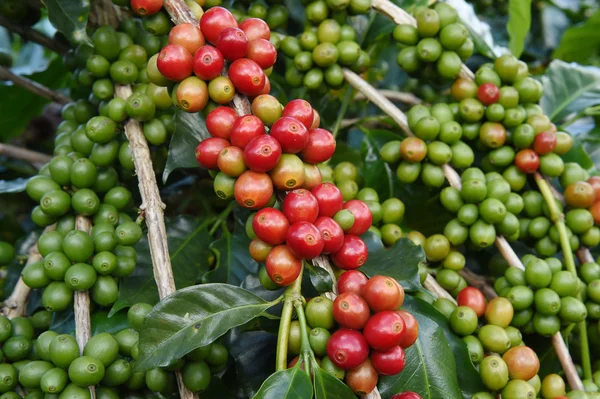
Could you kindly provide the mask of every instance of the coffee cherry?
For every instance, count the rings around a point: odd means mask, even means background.
[[[217,48],[207,45],[206,45],[199,48],[195,53],[193,59],[193,71],[196,76],[201,79],[207,81],[211,80],[220,75],[224,67],[224,56]]]
[[[371,212],[368,207],[365,203],[359,200],[352,200],[347,202],[343,205],[343,209],[350,211],[354,216],[354,223],[351,228],[346,231],[347,234],[354,235],[358,236],[363,234],[371,227],[372,223],[372,216]]]
[[[358,295],[362,295],[365,286],[369,279],[361,272],[356,270],[348,270],[343,273],[338,279],[338,291],[340,294],[347,293],[354,293]]]
[[[379,275],[371,277],[365,286],[363,293],[364,298],[374,312],[379,312],[387,310],[397,310],[402,304],[404,300],[404,291],[400,285],[396,281],[389,277]]]
[[[369,353],[369,349],[367,341],[359,331],[343,328],[332,334],[327,345],[327,354],[330,360],[337,366],[345,370],[350,370],[356,368],[366,360]]]
[[[272,126],[270,131],[270,135],[277,139],[281,145],[283,152],[296,154],[306,148],[309,141],[309,136],[308,131],[304,125],[294,118],[284,116],[277,120]]]
[[[380,375],[384,375],[389,376],[398,374],[404,369],[406,361],[404,350],[399,346],[394,346],[394,347],[384,352],[376,351],[371,354],[371,360],[374,367]]]
[[[290,222],[292,224],[302,221],[313,223],[317,218],[319,214],[319,206],[316,198],[311,192],[305,189],[298,189],[289,193],[283,201],[282,210],[284,214]]]
[[[303,187],[307,189],[307,190],[311,190],[315,187],[322,183],[322,176],[320,171],[317,165],[312,164],[304,163],[304,180]]]
[[[202,167],[213,170],[218,170],[218,156],[222,150],[231,145],[228,141],[221,138],[213,137],[204,140],[198,144],[195,153],[196,158],[198,162]]]
[[[266,260],[265,265],[268,274],[272,281],[281,286],[286,286],[294,282],[299,275],[302,267],[302,260],[294,256],[286,245],[280,245],[273,248],[270,252]]]
[[[177,44],[185,48],[190,54],[194,54],[198,49],[205,44],[204,36],[198,27],[190,23],[183,23],[175,26],[171,29],[168,36],[170,44]]]
[[[269,175],[263,173],[259,173],[251,171],[246,171],[236,179],[234,190],[234,195],[237,202],[243,207],[251,209],[255,209],[263,207],[269,202],[273,193],[273,185]]]
[[[221,32],[228,28],[232,27],[237,28],[238,24],[235,18],[231,12],[225,8],[221,7],[212,7],[203,14],[200,20],[200,28],[207,41],[213,44],[217,44],[217,39]]]
[[[315,226],[320,232],[324,242],[322,253],[327,254],[335,252],[339,250],[343,244],[344,240],[344,233],[338,223],[333,219],[329,217],[321,216],[314,223]]]
[[[149,16],[155,14],[160,11],[163,5],[163,0],[131,0],[130,4],[132,9],[137,15],[144,16]]]
[[[232,144],[244,150],[246,146],[253,138],[266,134],[264,125],[260,119],[253,115],[246,115],[236,120],[231,128],[230,139]]]
[[[402,392],[404,393],[399,393],[392,396],[391,399],[422,399],[422,397],[418,394],[414,392]]]
[[[540,165],[540,159],[538,155],[534,150],[528,149],[523,149],[516,154],[515,159],[515,164],[522,173],[531,174],[536,172]]]
[[[290,117],[295,119],[302,123],[307,129],[310,129],[313,123],[314,119],[314,111],[311,105],[306,100],[300,99],[296,99],[289,102],[283,109],[282,116]]]
[[[457,299],[458,306],[467,306],[473,309],[477,315],[479,317],[483,316],[486,306],[486,301],[484,296],[482,292],[478,289],[474,287],[467,287],[460,291],[460,292],[456,299]]]
[[[247,57],[258,64],[262,69],[267,69],[271,67],[275,64],[277,57],[277,51],[273,45],[269,40],[260,38],[250,41],[248,46]]]
[[[317,200],[319,212],[319,216],[325,216],[332,217],[343,208],[343,199],[342,194],[338,187],[331,183],[323,183],[311,189],[311,192]]]
[[[262,263],[266,261],[268,255],[273,247],[258,238],[254,238],[249,245],[249,252],[251,257],[256,261]]]
[[[400,153],[403,159],[410,162],[415,163],[420,162],[426,157],[427,153],[427,144],[421,138],[415,137],[409,137],[401,141]]]
[[[315,129],[308,130],[308,142],[305,148],[299,152],[304,161],[315,164],[324,162],[331,158],[335,151],[336,145],[335,139],[331,133],[324,129],[319,128]]]
[[[341,294],[334,300],[333,307],[333,316],[336,322],[342,327],[357,330],[362,329],[368,321],[370,317],[370,308],[364,299],[356,293],[347,292]]]
[[[291,224],[282,212],[274,208],[263,208],[256,213],[252,222],[252,228],[258,238],[270,245],[274,246],[279,245],[284,243],[286,239],[286,235]]]
[[[387,310],[389,311],[381,311],[371,316],[364,327],[363,333],[365,338],[369,344],[374,350],[382,352],[387,351],[398,345],[403,336],[405,328],[403,318],[395,311]]]
[[[230,62],[246,56],[248,52],[249,44],[248,38],[242,30],[236,27],[229,27],[222,31],[217,38],[216,48],[222,53],[226,60],[230,61]]]
[[[304,183],[305,178],[304,173],[304,163],[294,154],[283,154],[277,165],[269,173],[273,182],[273,184],[277,189],[284,190],[292,190],[301,187]]]
[[[320,255],[323,249],[324,241],[318,229],[311,223],[303,221],[300,221],[292,224],[289,228],[286,235],[286,243],[293,254],[302,259],[312,259]]]
[[[344,238],[344,242],[341,248],[336,252],[331,255],[331,257],[335,265],[340,268],[346,270],[350,270],[357,269],[363,265],[366,261],[368,256],[368,250],[366,244],[359,237],[351,235],[346,235]]]
[[[490,105],[497,102],[499,98],[499,88],[495,84],[491,83],[485,83],[478,87],[477,92],[477,97],[482,104],[486,105]]]
[[[534,151],[540,155],[544,155],[553,152],[556,147],[557,143],[556,136],[554,133],[546,131],[548,132],[542,132],[536,135],[534,140],[533,147]]]
[[[205,108],[208,101],[208,89],[206,83],[202,80],[194,76],[191,76],[186,78],[177,86],[176,95],[177,102],[181,108],[188,112],[198,112]]]
[[[219,106],[208,114],[205,121],[207,129],[211,136],[229,140],[232,129],[235,122],[239,117],[235,111],[231,107]]]
[[[419,331],[418,322],[415,317],[410,313],[403,310],[396,311],[402,318],[404,322],[405,326],[405,332],[402,337],[399,344],[403,348],[407,348],[413,345],[416,340],[417,340]]]
[[[360,396],[365,396],[371,392],[376,388],[378,380],[378,374],[369,359],[367,359],[362,364],[346,373],[345,382],[353,391],[356,394]]]
[[[244,156],[244,161],[247,167],[256,172],[267,172],[274,168],[281,158],[282,152],[281,146],[277,140],[271,136],[265,134],[253,138],[245,147],[243,152]]]
[[[537,375],[540,367],[540,363],[537,354],[530,348],[526,346],[517,346],[510,349],[501,356],[507,365],[510,379],[529,380]]]
[[[237,90],[241,93],[251,97],[259,95],[265,86],[266,78],[264,72],[257,63],[249,59],[242,58],[236,60],[230,65],[229,72],[229,77]]]
[[[185,48],[177,44],[169,44],[160,51],[157,61],[157,67],[161,74],[168,79],[175,81],[181,81],[191,75],[192,73],[193,58],[190,52]]]
[[[269,27],[265,21],[261,19],[257,18],[247,18],[239,24],[239,28],[245,33],[250,41],[261,39],[270,40],[270,31]]]
[[[565,200],[568,205],[573,208],[588,208],[593,205],[596,200],[596,192],[590,183],[586,182],[576,182],[568,185],[565,190],[564,195]]]

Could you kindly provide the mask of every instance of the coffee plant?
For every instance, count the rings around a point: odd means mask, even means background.
[[[600,114],[600,6],[594,1],[506,0],[263,0],[252,2],[244,0],[0,0],[0,297],[0,399],[226,398],[279,399],[600,399],[600,174],[597,170]]]

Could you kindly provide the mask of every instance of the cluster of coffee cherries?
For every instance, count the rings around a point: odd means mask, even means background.
[[[256,261],[265,263],[264,271],[276,285],[272,288],[289,285],[297,278],[301,270],[303,259],[312,259],[321,255],[330,255],[332,262],[341,269],[351,270],[360,268],[368,258],[368,248],[360,236],[371,227],[372,216],[368,206],[360,200],[343,201],[340,190],[332,183],[321,183],[311,190],[297,189],[288,193],[283,202],[280,210],[273,207],[266,207],[251,215],[248,221],[248,231],[253,239],[250,244],[250,254]]]
[[[156,62],[158,70],[165,78],[179,83],[173,92],[178,105],[188,112],[198,112],[205,108],[209,98],[217,104],[227,104],[232,100],[236,92],[252,97],[269,93],[270,84],[264,70],[271,68],[276,60],[277,52],[270,40],[270,29],[266,22],[257,18],[248,18],[239,24],[231,12],[222,7],[213,7],[206,11],[200,19],[200,27],[189,23],[180,24],[172,28],[169,34],[169,44],[161,49]],[[227,72],[227,76],[222,75],[226,62],[230,63]]]
[[[225,199],[234,197],[243,208],[258,209],[275,202],[274,190],[288,191],[300,188],[311,189],[321,183],[321,174],[316,164],[326,161],[333,155],[336,145],[335,139],[329,131],[319,128],[319,118],[307,101],[299,99],[291,101],[282,109],[278,101],[270,95],[261,95],[253,101],[253,115],[238,116],[232,108],[220,107],[210,112],[206,119],[207,128],[212,137],[202,141],[196,149],[196,157],[200,165],[208,169],[221,171],[215,175],[214,185],[215,191],[220,198]],[[268,103],[273,105],[275,112],[265,113],[261,107]],[[264,124],[270,126],[268,135]]]

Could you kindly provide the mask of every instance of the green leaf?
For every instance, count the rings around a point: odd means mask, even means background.
[[[292,368],[280,371],[273,374],[265,381],[253,399],[311,399],[313,391],[311,381],[307,374],[298,367]]]
[[[509,45],[510,50],[515,57],[519,58],[523,52],[525,45],[525,40],[531,26],[531,6],[532,0],[509,0],[509,19],[507,25],[507,30],[510,38]]]
[[[319,367],[314,367],[314,379],[315,399],[354,399],[357,397],[350,388],[345,384]]]
[[[600,10],[597,10],[590,18],[586,20],[584,24],[572,27],[564,31],[560,43],[554,51],[552,55],[553,58],[561,59],[568,62],[573,62],[586,63],[599,53],[600,45],[600,35],[597,34],[600,30]]]
[[[540,104],[546,114],[554,123],[565,119],[569,114],[579,112],[588,107],[600,103],[600,68],[583,66],[573,63],[566,63],[560,60],[553,60],[542,79],[544,94],[541,99]]]
[[[398,135],[386,130],[366,129],[360,129],[364,132],[364,137],[361,148],[363,163],[362,173],[364,178],[365,186],[373,188],[377,191],[382,201],[390,197],[394,190],[394,184],[397,178],[389,165],[381,159],[379,152],[382,146],[389,141],[399,139]]]
[[[51,22],[55,28],[61,32],[71,41],[77,43],[86,43],[91,45],[91,42],[86,32],[86,27],[91,3],[87,0],[45,0],[44,2],[48,10],[48,15]]]
[[[0,194],[11,193],[16,193],[25,191],[26,185],[30,178],[18,178],[13,180],[0,180]]]
[[[416,245],[410,240],[406,238],[401,238],[390,248],[369,253],[367,260],[360,270],[369,276],[384,275],[394,278],[408,291],[415,291],[421,289],[418,271],[418,264],[426,261],[424,251],[422,247]]]
[[[195,156],[195,149],[199,143],[210,136],[207,129],[202,113],[189,113],[177,108],[175,116],[175,131],[169,145],[168,156],[162,178],[164,183],[175,169],[182,168],[194,168],[199,166]]]
[[[92,335],[103,332],[114,334],[130,326],[129,325],[126,312],[119,312],[110,317],[107,311],[99,311],[91,313],[91,319]],[[60,334],[74,334],[75,330],[75,324],[74,313],[72,309],[53,313],[52,321],[50,329]]]
[[[316,290],[320,293],[331,291],[333,283],[330,274],[325,270],[320,267],[316,267],[310,264],[305,263],[305,268],[312,284]]]
[[[210,242],[208,230],[212,219],[205,220],[183,215],[172,219],[166,218],[166,230],[171,262],[177,288],[184,288],[198,283],[209,267],[208,260],[211,254],[207,246],[201,244]],[[153,273],[153,268],[147,236],[144,236],[135,247],[137,254],[137,264],[135,270],[130,276],[120,279],[119,295],[110,312],[110,316],[122,309],[139,302],[154,304],[158,301],[158,293]]]
[[[268,302],[244,289],[224,284],[204,284],[182,289],[167,297],[157,304],[148,315],[140,333],[139,346],[139,356],[137,360],[137,370],[148,370],[156,367],[168,365],[173,360],[178,359],[196,348],[208,345],[234,327],[239,326],[255,318],[275,304]]]
[[[477,51],[486,57],[493,59],[498,56],[496,55],[506,50],[501,47],[495,45],[490,25],[482,21],[477,15],[472,5],[463,0],[448,0],[447,3],[454,7],[457,11],[460,18],[469,31]]]

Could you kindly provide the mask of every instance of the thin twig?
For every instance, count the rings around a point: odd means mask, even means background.
[[[393,90],[382,89],[378,91],[386,98],[392,101],[396,101],[404,103],[411,105],[422,104],[423,100],[411,93],[405,92],[400,92]],[[361,92],[357,92],[354,97],[354,100],[364,100],[368,98]]]
[[[50,155],[34,151],[20,147],[8,144],[4,144],[0,143],[0,154],[9,158],[22,160],[32,164],[39,169],[43,165],[51,160],[52,158]]]
[[[15,74],[5,67],[0,67],[0,80],[8,80],[13,82],[17,86],[19,86],[37,95],[64,105],[73,101],[70,98],[59,92],[53,90],[33,80]]]
[[[63,56],[69,49],[67,45],[50,38],[28,26],[22,25],[14,22],[4,16],[0,16],[0,25],[5,27],[9,31],[17,34],[24,39],[41,45]]]
[[[31,291],[30,287],[26,285],[21,276],[15,286],[10,296],[4,302],[2,306],[1,313],[10,319],[24,315],[26,308],[29,295]],[[28,251],[28,256],[26,266],[40,261],[43,259],[37,247],[37,239],[32,245]],[[43,233],[55,230],[56,226],[55,224],[45,227]]]

